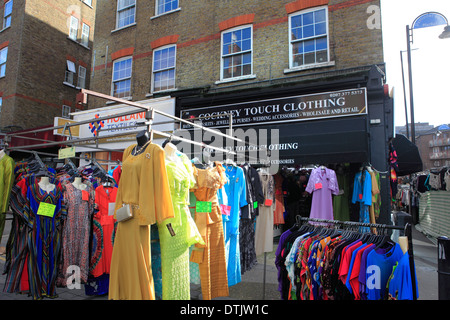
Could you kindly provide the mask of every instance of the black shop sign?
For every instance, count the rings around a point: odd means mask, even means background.
[[[363,115],[367,114],[367,95],[366,88],[358,88],[315,94],[304,95],[229,104],[209,107],[185,109],[181,111],[181,118],[188,120],[201,121],[203,126],[208,127],[229,127],[231,113],[233,127],[249,125],[299,121],[340,117]],[[187,124],[183,124],[183,129],[189,129],[191,126]]]

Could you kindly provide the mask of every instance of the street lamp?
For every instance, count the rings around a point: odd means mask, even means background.
[[[406,28],[407,48],[408,71],[409,75],[409,83],[410,105],[411,129],[411,140],[414,145],[415,143],[415,125],[414,114],[413,91],[412,78],[411,55],[411,43],[413,43],[413,29],[416,29],[441,25],[445,25],[444,30],[440,36],[439,34],[439,39],[450,38],[450,30],[447,18],[443,15],[437,12],[427,12],[417,17],[413,22],[411,28],[407,24]]]

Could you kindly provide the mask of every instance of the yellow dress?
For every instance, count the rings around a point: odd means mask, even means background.
[[[156,222],[160,223],[166,219],[174,217],[174,213],[165,164],[165,154],[163,149],[155,144],[149,144],[141,154],[134,156],[130,153],[136,145],[129,146],[123,153],[122,172],[116,199],[115,212],[125,204],[130,204],[140,206],[133,210],[134,214],[132,219],[118,223],[111,261],[109,293],[109,299],[116,300],[155,300],[155,295],[151,264],[150,225]]]

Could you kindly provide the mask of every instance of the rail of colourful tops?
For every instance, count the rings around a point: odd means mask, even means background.
[[[416,282],[416,278],[414,260],[414,255],[412,237],[412,226],[410,223],[406,223],[405,226],[399,226],[383,224],[376,224],[359,222],[349,221],[331,220],[315,218],[310,218],[298,216],[296,218],[302,222],[321,222],[327,224],[341,225],[343,227],[362,227],[375,228],[383,230],[389,229],[392,230],[404,230],[404,233],[408,240],[408,247],[409,265],[411,277],[412,288],[413,296],[413,300],[417,300]]]

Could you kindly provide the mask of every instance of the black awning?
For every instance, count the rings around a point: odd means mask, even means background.
[[[398,172],[397,171],[398,176],[402,176],[412,174],[423,170],[423,165],[421,157],[418,150],[418,147],[403,135],[397,134],[395,138],[391,141],[397,154]]]

